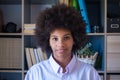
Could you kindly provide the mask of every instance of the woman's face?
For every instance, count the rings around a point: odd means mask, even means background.
[[[52,49],[54,58],[57,58],[55,59],[60,58],[62,58],[60,57],[64,58],[68,56],[71,56],[72,48],[74,43],[72,35],[70,31],[65,29],[57,29],[53,30],[50,34],[50,38],[49,41],[51,49]]]

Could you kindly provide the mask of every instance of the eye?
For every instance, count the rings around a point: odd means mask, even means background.
[[[59,39],[55,37],[51,39],[54,41],[57,41]]]
[[[64,40],[69,40],[70,38],[70,36],[66,36],[65,35]]]

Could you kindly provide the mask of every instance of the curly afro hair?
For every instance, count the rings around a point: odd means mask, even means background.
[[[79,14],[80,13],[73,8],[74,7],[67,6],[64,4],[58,4],[54,5],[50,8],[48,8],[41,12],[38,17],[36,25],[35,34],[36,41],[38,46],[42,48],[43,51],[46,51],[46,53],[50,53],[52,52],[51,48],[49,44],[49,40],[51,31],[55,30],[53,29],[57,29],[61,28],[70,30],[73,37],[73,39],[75,43],[74,43],[72,51],[75,52],[80,48],[83,46],[86,41],[86,32],[85,27],[86,25],[84,21],[83,22],[83,17]]]

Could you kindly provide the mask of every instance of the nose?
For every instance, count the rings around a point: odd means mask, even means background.
[[[57,47],[64,47],[65,43],[64,44],[64,40],[61,39],[59,40],[57,45],[59,46]]]

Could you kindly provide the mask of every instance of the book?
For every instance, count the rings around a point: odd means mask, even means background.
[[[27,30],[32,30],[36,28],[36,24],[24,24],[24,29]]]
[[[69,0],[64,0],[64,2],[68,7],[69,5]]]
[[[39,59],[37,50],[38,49],[34,48],[34,52],[36,61],[36,63],[39,63]]]
[[[37,63],[36,61],[34,52],[33,48],[29,48],[32,61],[32,65],[33,65]]]
[[[59,3],[62,4],[64,3],[64,0],[59,0]]]
[[[66,4],[68,7],[69,3],[69,0],[59,0],[59,3],[62,4]]]
[[[71,1],[70,4],[70,5],[76,9],[78,12],[79,9],[78,0],[69,0]]]
[[[38,56],[40,61],[44,60],[43,52],[42,52],[41,48],[37,48]]]
[[[36,32],[33,30],[24,30],[24,34],[34,34]]]
[[[32,65],[31,57],[30,53],[29,48],[25,48],[25,52],[27,61],[28,67],[29,69]]]
[[[47,55],[44,51],[43,54],[44,60],[48,59],[47,56]]]
[[[87,11],[86,7],[85,0],[78,0],[79,8],[80,8],[80,12],[83,17],[83,18],[85,21],[87,25],[86,26],[86,33],[90,33],[91,32],[90,23],[88,17]]]

